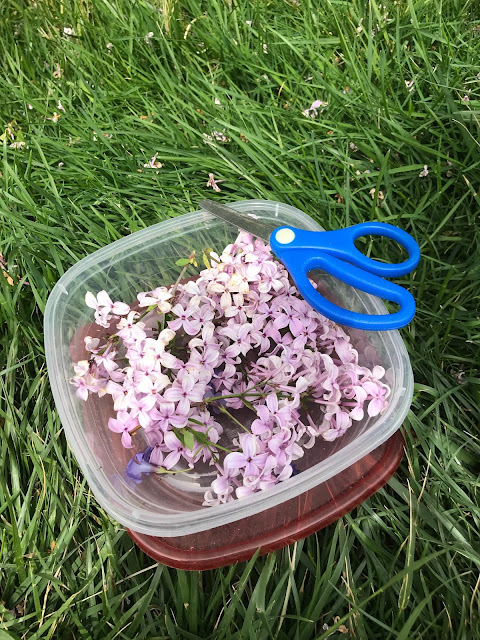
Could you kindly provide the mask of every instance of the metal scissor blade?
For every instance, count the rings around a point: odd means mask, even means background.
[[[253,218],[248,214],[238,212],[232,208],[215,202],[208,199],[206,199],[199,202],[199,206],[206,211],[219,218],[237,227],[262,239],[268,244],[271,232],[280,225],[263,221]]]

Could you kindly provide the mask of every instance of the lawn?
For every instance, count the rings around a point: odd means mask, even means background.
[[[480,634],[479,380],[479,214],[480,16],[474,0],[351,0],[208,0],[0,0],[0,139],[2,143],[0,217],[0,534],[0,640],[14,639],[288,639],[355,638],[359,640],[476,639]],[[224,569],[188,573],[158,565],[137,549],[123,528],[109,518],[93,499],[66,441],[50,393],[43,348],[43,315],[48,294],[64,271],[88,254],[142,228],[195,209],[202,196],[225,202],[254,198],[278,200],[301,208],[330,230],[371,219],[400,225],[417,239],[423,252],[419,268],[400,280],[419,301],[415,320],[401,332],[410,353],[416,383],[413,405],[404,426],[407,450],[397,473],[384,488],[340,521],[287,549]],[[309,118],[301,113],[317,100],[327,103]],[[221,191],[206,186],[212,172]],[[377,256],[387,255],[385,246],[374,246]],[[153,158],[164,166],[145,167]]]

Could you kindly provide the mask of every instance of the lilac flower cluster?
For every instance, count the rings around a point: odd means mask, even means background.
[[[141,449],[138,439],[148,440],[148,447],[127,464],[127,475],[138,483],[144,473],[179,472],[194,468],[197,463],[212,465],[218,474],[204,498],[204,506],[228,502],[274,486],[293,475],[293,462],[303,456],[319,436],[330,442],[343,435],[355,421],[376,416],[385,409],[390,389],[382,380],[386,371],[379,365],[371,369],[358,365],[358,354],[343,329],[314,310],[300,296],[283,266],[274,258],[268,245],[243,232],[219,255],[210,251],[205,268],[197,278],[141,293],[135,305],[112,301],[106,292],[86,293],[86,304],[94,310],[95,322],[107,330],[105,339],[85,337],[85,346],[91,357],[74,365],[75,375],[71,380],[79,397],[86,401],[89,394],[111,395],[115,416],[108,420],[108,429],[120,435],[123,447]],[[224,436],[220,415],[239,431],[233,442]]]

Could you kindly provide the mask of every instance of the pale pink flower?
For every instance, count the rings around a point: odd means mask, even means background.
[[[134,418],[125,411],[121,411],[117,414],[117,418],[109,418],[108,423],[108,428],[115,433],[122,433],[122,439],[121,437],[122,445],[126,448],[132,448],[132,442],[130,432],[137,424]]]
[[[110,380],[106,387],[107,393],[111,394],[114,401],[114,407],[115,411],[127,410],[131,406],[131,402],[134,400],[135,396],[131,381],[125,381],[122,385],[117,382]]]
[[[150,418],[154,421],[154,424],[147,427],[147,431],[150,428],[156,430],[160,430],[165,433],[170,427],[183,428],[187,423],[187,415],[179,413],[174,402],[168,402],[161,400],[156,407],[153,407],[149,414]]]
[[[137,297],[140,307],[148,307],[156,305],[159,311],[164,314],[170,312],[172,305],[168,302],[172,297],[171,292],[165,287],[159,287],[150,292],[139,293]]]
[[[170,453],[164,458],[163,462],[163,466],[168,470],[175,466],[179,461],[182,456],[186,450],[185,449],[181,442],[173,432],[169,431],[164,434],[164,442]]]
[[[95,310],[95,322],[101,326],[108,328],[112,316],[122,316],[128,314],[130,311],[130,306],[122,302],[117,302],[113,303],[106,291],[102,290],[95,296],[90,292],[85,293],[85,302],[87,306]]]
[[[163,163],[159,161],[157,161],[158,153],[156,153],[150,160],[149,162],[144,164],[144,168],[154,168],[158,169],[163,167]]]
[[[367,412],[370,417],[375,417],[384,410],[388,403],[387,400],[387,396],[388,388],[385,386],[378,383],[368,381],[363,384],[363,388],[372,399],[370,401],[368,405]]]
[[[85,401],[88,399],[89,391],[94,392],[96,391],[95,379],[91,377],[89,373],[85,375],[80,375],[73,377],[69,382],[76,387],[76,396]]]
[[[424,165],[423,170],[419,173],[419,177],[424,177],[428,176],[429,172],[428,167],[427,165]]]
[[[315,100],[312,105],[303,111],[302,113],[305,117],[316,118],[319,112],[321,114],[328,105],[328,102],[320,100]]]
[[[125,341],[130,341],[143,340],[147,337],[143,330],[146,325],[142,322],[136,322],[135,319],[138,315],[134,310],[128,313],[127,318],[122,318],[117,325],[118,332],[116,333]]]
[[[136,388],[139,392],[145,394],[146,398],[147,397],[153,396],[156,403],[159,394],[169,383],[170,385],[170,380],[167,375],[158,373],[151,373],[143,378],[138,384]]]
[[[214,191],[218,192],[222,191],[218,185],[218,181],[214,179],[214,174],[210,172],[208,181],[206,184],[207,187],[211,187]]]
[[[257,417],[252,423],[251,428],[252,433],[259,436],[270,435],[273,433],[273,425],[274,427],[273,417],[269,409],[266,405],[260,405],[256,407]]]
[[[259,476],[267,461],[268,454],[261,451],[260,445],[257,437],[253,434],[242,434],[240,437],[240,444],[243,452],[236,452],[230,453],[225,457],[224,464],[225,469],[233,472],[242,469],[244,476]]]
[[[139,399],[136,395],[129,404],[129,408],[131,409],[131,415],[135,417],[138,422],[142,427],[146,428],[150,426],[152,422],[150,415],[151,410],[153,409],[156,402],[156,397],[154,394],[150,394]]]
[[[230,339],[231,343],[225,350],[225,356],[228,358],[234,358],[241,354],[246,355],[252,346],[251,341],[251,333],[252,325],[247,323],[242,325],[232,325],[219,329],[218,333]]]
[[[226,318],[236,317],[239,313],[243,311],[244,307],[244,297],[243,293],[233,294],[233,301],[231,301],[231,305],[226,307],[224,310],[224,314]]]
[[[266,404],[271,414],[274,421],[281,427],[286,427],[292,419],[291,407],[287,405],[279,406],[278,398],[276,393],[272,393],[266,397]]]
[[[187,415],[190,409],[191,403],[198,403],[202,401],[205,391],[205,385],[201,383],[197,382],[196,378],[193,374],[185,372],[181,378],[178,377],[176,381],[163,394],[164,399],[169,402],[178,402],[177,409],[180,414]]]
[[[93,338],[89,336],[88,336],[84,338],[85,349],[90,352],[95,354],[98,350],[97,348],[100,342],[100,338]]]
[[[194,307],[189,307],[185,308],[178,304],[173,307],[172,312],[174,315],[178,316],[176,320],[168,321],[168,324],[171,330],[176,331],[180,330],[182,328],[188,335],[193,336],[197,334],[201,329],[201,324],[198,315],[198,309]]]

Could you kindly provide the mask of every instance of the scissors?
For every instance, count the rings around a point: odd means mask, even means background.
[[[287,226],[276,227],[269,221],[261,220],[251,215],[239,212],[230,207],[205,199],[199,203],[202,209],[223,220],[268,242],[273,252],[284,265],[292,277],[298,290],[309,305],[326,317],[340,324],[360,329],[373,330],[391,330],[403,327],[411,321],[415,313],[415,300],[407,290],[385,279],[404,275],[411,272],[418,264],[421,250],[415,240],[406,232],[390,224],[378,222],[366,222],[339,230],[329,231],[309,231]],[[352,287],[398,304],[400,308],[397,312],[390,314],[370,315],[347,310],[327,300],[316,290],[307,276],[314,269],[321,269]],[[355,247],[355,240],[366,235],[382,236],[394,240],[407,250],[409,256],[404,262],[393,264],[380,262],[366,256]]]

